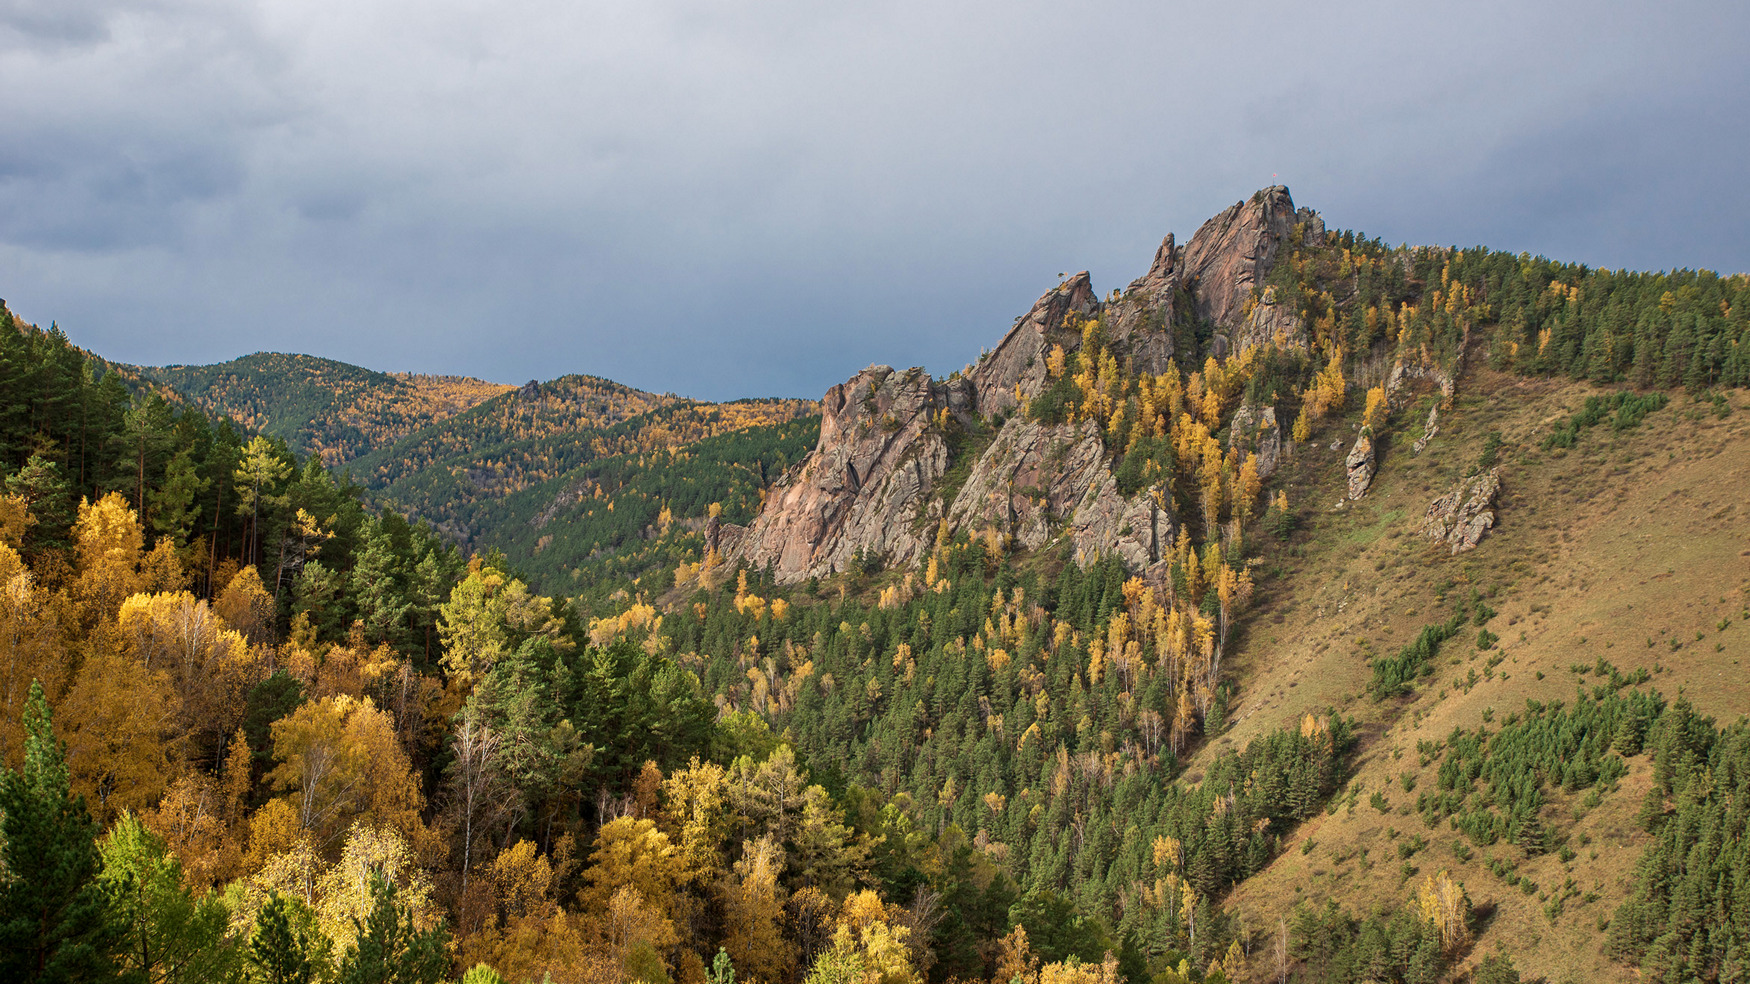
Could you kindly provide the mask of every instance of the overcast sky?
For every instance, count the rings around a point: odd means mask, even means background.
[[[1141,275],[1167,231],[1186,239],[1212,213],[1277,181],[1332,224],[1402,242],[1497,246],[1612,267],[1750,269],[1750,3],[1726,2],[1245,3],[827,2],[820,0],[0,0],[0,293],[16,311],[114,359],[148,364],[214,362],[259,350],[302,351],[384,369],[469,374],[511,383],[580,371],[701,398],[819,394],[866,364],[923,365],[940,375],[974,360],[1063,272],[1090,269],[1101,293]]]

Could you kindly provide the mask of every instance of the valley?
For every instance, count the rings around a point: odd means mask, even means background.
[[[1167,235],[1143,276],[1102,296],[1085,273],[1062,278],[972,367],[946,376],[874,365],[815,399],[684,400],[578,374],[522,386],[377,372],[308,356],[259,354],[216,366],[118,367],[5,313],[0,350],[0,760],[6,870],[59,864],[40,889],[0,890],[9,951],[86,973],[172,974],[122,942],[160,938],[204,979],[555,981],[625,984],[1089,984],[1272,981],[1734,980],[1750,972],[1750,846],[1744,839],[1750,754],[1750,280],[1700,271],[1618,272],[1481,249],[1395,247],[1334,227],[1274,186],[1216,215],[1183,244]],[[20,920],[49,911],[89,915],[47,934]],[[112,900],[117,883],[156,893],[133,909]],[[373,958],[404,977],[363,978]]]

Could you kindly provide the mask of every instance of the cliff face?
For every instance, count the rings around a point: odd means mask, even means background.
[[[1170,500],[1153,488],[1128,498],[1120,494],[1102,432],[1096,424],[1050,425],[1027,418],[1025,406],[1047,388],[1046,360],[1054,345],[1072,353],[1080,347],[1082,320],[1100,317],[1108,339],[1137,372],[1163,373],[1174,365],[1176,318],[1209,320],[1216,330],[1210,353],[1217,356],[1278,337],[1304,345],[1304,331],[1297,315],[1256,291],[1299,224],[1307,241],[1321,241],[1325,230],[1316,212],[1295,208],[1286,188],[1274,186],[1210,219],[1182,249],[1168,234],[1148,270],[1112,302],[1101,303],[1085,271],[1044,294],[967,377],[938,382],[917,368],[899,372],[884,366],[868,368],[825,394],[818,447],[768,495],[763,511],[749,528],[712,527],[710,543],[728,558],[771,569],[782,583],[846,570],[859,551],[897,565],[913,563],[928,551],[943,518],[956,530],[995,530],[1028,550],[1068,536],[1078,563],[1116,552],[1135,571],[1157,563],[1177,532]],[[974,427],[1001,417],[1004,421],[951,500],[944,501],[940,481],[953,463],[944,427]],[[1280,441],[1272,408],[1255,408],[1244,447],[1273,469]]]
[[[1100,308],[1088,272],[1082,271],[1042,296],[1009,332],[995,350],[985,357],[974,370],[971,376],[978,412],[989,415],[1014,409],[1020,400],[1030,399],[1043,389],[1046,376],[1046,357],[1054,345],[1062,345],[1067,353],[1080,347],[1080,331],[1067,325],[1072,316],[1091,316]]]
[[[927,524],[926,505],[936,482],[948,466],[949,456],[942,425],[946,419],[972,423],[973,389],[965,380],[938,384],[919,368],[898,372],[887,366],[874,366],[826,392],[818,446],[791,477],[771,493],[761,514],[746,531],[728,526],[712,533],[718,549],[758,567],[772,566],[781,581],[791,582],[848,568],[859,550],[897,563],[911,562],[933,542],[934,528]]]
[[[1192,291],[1196,316],[1217,326],[1214,354],[1219,357],[1250,345],[1269,341],[1281,330],[1292,341],[1304,341],[1304,327],[1295,313],[1276,303],[1273,291],[1258,290],[1297,224],[1303,225],[1303,241],[1316,245],[1324,240],[1323,220],[1312,209],[1296,209],[1286,187],[1272,186],[1208,219],[1193,238],[1182,261],[1181,280]]]

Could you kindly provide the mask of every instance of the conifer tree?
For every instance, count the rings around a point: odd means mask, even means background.
[[[114,975],[118,932],[109,917],[110,899],[98,876],[100,861],[96,841],[98,830],[82,799],[71,796],[63,746],[54,735],[51,713],[39,682],[33,682],[23,716],[27,737],[23,771],[5,770],[0,778],[0,867],[11,875],[0,886],[0,980],[50,982],[103,979]]]
[[[275,892],[257,914],[255,931],[248,944],[247,959],[254,978],[262,984],[311,984],[316,978],[316,963],[312,956],[316,946],[309,933],[294,923],[293,917],[296,901]]]
[[[195,897],[183,884],[183,864],[158,835],[145,827],[135,815],[125,813],[101,844],[103,869],[100,877],[111,899],[111,916],[123,934],[118,953],[123,979],[144,984],[202,983],[230,979],[239,968],[239,952],[228,938],[229,911],[217,896]]]
[[[375,902],[374,908],[363,921],[354,918],[357,939],[342,958],[337,977],[339,984],[436,984],[446,977],[449,962],[446,950],[448,933],[441,925],[423,930],[416,928],[412,912],[398,902],[394,884],[379,873],[372,873],[371,892]]]

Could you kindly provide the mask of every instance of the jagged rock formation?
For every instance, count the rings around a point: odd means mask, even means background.
[[[1112,310],[1104,314],[1110,337],[1127,351],[1136,371],[1160,374],[1171,366],[1175,348],[1173,329],[1176,299],[1181,287],[1178,260],[1181,253],[1172,234],[1168,234],[1161,244],[1148,272],[1130,284]]]
[[[1181,267],[1182,282],[1193,290],[1195,315],[1218,326],[1214,354],[1218,356],[1272,340],[1280,331],[1290,340],[1304,344],[1304,326],[1297,314],[1278,302],[1272,290],[1254,291],[1262,282],[1297,224],[1302,226],[1303,241],[1316,245],[1324,240],[1323,220],[1311,209],[1296,210],[1286,187],[1274,185],[1227,209],[1203,224],[1187,248]]]
[[[1347,472],[1347,492],[1349,500],[1358,500],[1367,492],[1376,473],[1377,467],[1375,448],[1370,435],[1364,430],[1359,436],[1345,460],[1345,465]]]
[[[933,542],[933,530],[924,523],[924,507],[934,484],[948,466],[948,447],[940,429],[944,414],[971,422],[972,388],[965,380],[937,384],[918,367],[900,373],[887,366],[873,366],[828,391],[825,395],[819,444],[784,487],[774,489],[756,522],[744,532],[725,525],[716,536],[720,545],[727,536],[730,551],[758,567],[772,566],[778,579],[789,582],[846,569],[859,551],[896,563],[911,562]]]
[[[1083,319],[1100,317],[1109,343],[1135,372],[1162,373],[1174,364],[1176,318],[1205,319],[1216,327],[1213,355],[1281,338],[1303,345],[1305,333],[1297,314],[1255,291],[1293,235],[1321,243],[1324,222],[1310,209],[1296,210],[1286,188],[1274,186],[1226,210],[1203,226],[1184,248],[1167,235],[1147,272],[1113,300],[1103,304],[1083,271],[1043,295],[966,378],[936,383],[920,370],[866,369],[825,396],[820,439],[815,451],[769,494],[760,515],[749,528],[713,525],[707,541],[724,556],[771,569],[785,583],[845,570],[859,551],[898,564],[913,562],[931,547],[940,519],[956,530],[995,530],[1031,550],[1067,535],[1080,563],[1115,552],[1134,570],[1158,563],[1178,528],[1169,504],[1152,489],[1128,498],[1120,495],[1101,428],[1095,422],[1053,426],[1027,418],[1024,408],[1048,387],[1047,362],[1054,345],[1071,354],[1080,347]],[[938,486],[950,465],[943,413],[974,430],[979,419],[1008,418],[949,503]],[[1267,477],[1279,464],[1283,442],[1274,407],[1245,407],[1234,433]]]
[[[1080,332],[1066,326],[1072,315],[1086,316],[1096,311],[1098,304],[1087,271],[1075,275],[1041,297],[1027,314],[1021,318],[1000,343],[974,370],[971,377],[978,412],[988,415],[1001,413],[1016,407],[1021,400],[1031,398],[1044,388],[1047,356],[1053,346],[1061,344],[1067,353],[1080,347]]]
[[[1495,523],[1494,503],[1500,491],[1499,468],[1495,467],[1463,480],[1453,491],[1432,501],[1427,511],[1423,531],[1430,539],[1448,544],[1453,554],[1473,549]]]

